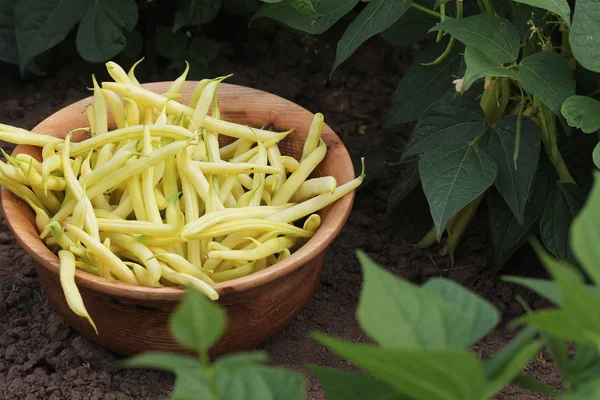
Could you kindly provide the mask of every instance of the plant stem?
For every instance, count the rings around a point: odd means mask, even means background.
[[[490,0],[483,0],[483,3],[485,7],[487,13],[494,13],[493,6]]]
[[[433,10],[413,2],[411,5],[413,8],[422,12],[436,17],[441,19],[442,14]],[[446,15],[444,19],[453,19],[455,18]]]

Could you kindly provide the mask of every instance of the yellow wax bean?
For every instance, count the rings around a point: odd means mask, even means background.
[[[140,111],[137,103],[133,100],[127,97],[123,97],[126,104],[125,107],[125,127],[135,126],[140,123]]]
[[[86,184],[88,187],[93,185],[104,178],[108,174],[124,166],[127,161],[133,157],[135,153],[128,151],[123,151],[129,147],[134,147],[135,144],[127,145],[120,151],[116,153],[114,157],[104,163],[88,173],[87,172],[85,176],[81,176],[79,179],[82,184]]]
[[[191,275],[175,271],[162,263],[162,273],[165,279],[177,284],[194,288],[195,289],[204,294],[212,300],[217,300],[219,297],[218,293],[207,283]]]
[[[133,204],[132,199],[128,191],[123,195],[121,203],[111,212],[116,216],[120,218],[125,219],[133,212]]]
[[[105,89],[101,89],[102,94],[110,107],[113,117],[118,128],[125,128],[125,115],[126,111],[120,96],[115,93]]]
[[[185,273],[193,276],[209,284],[214,283],[202,270],[191,263],[183,257],[176,254],[163,251],[156,251],[160,249],[150,249],[155,253],[155,257],[159,260],[167,264],[172,268],[178,272]]]
[[[101,262],[106,263],[112,273],[122,282],[137,285],[138,283],[136,277],[123,262],[113,253],[104,247],[104,246],[100,241],[95,239],[79,228],[71,224],[67,224],[64,229],[70,233],[84,244],[89,252],[90,252]]]
[[[184,71],[170,86],[167,91],[168,94],[178,94],[180,95],[187,77],[190,68],[189,63],[185,60],[186,67]]]
[[[291,200],[295,202],[300,202],[321,194],[326,193],[333,193],[337,186],[337,182],[335,178],[330,176],[309,179],[304,182],[292,196]]]
[[[141,184],[138,176],[137,175],[128,179],[127,184],[127,190],[130,195],[132,203],[134,213],[137,220],[142,221],[148,221],[146,210],[143,202],[143,198]]]
[[[53,154],[53,155],[43,160],[41,167],[41,173],[44,192],[47,193],[48,189],[48,185],[47,184],[50,173],[56,170],[61,168],[61,158],[59,154]]]
[[[238,146],[242,140],[243,139],[238,139],[224,146],[219,149],[220,157],[222,159],[228,159],[234,156]]]
[[[303,226],[303,229],[307,230],[314,233],[319,227],[321,223],[321,217],[317,214],[311,214],[306,220]]]
[[[110,238],[111,242],[130,252],[137,257],[148,270],[151,284],[153,285],[159,281],[162,273],[161,267],[157,260],[154,258],[154,254],[144,245],[138,241],[134,240],[131,236],[119,233],[110,233],[106,236]]]
[[[88,121],[90,132],[90,136],[93,137],[96,135],[95,112],[94,105],[90,104],[85,108],[86,116],[88,120]]]
[[[205,230],[186,237],[188,240],[211,238],[230,234],[242,230],[249,230],[262,232],[271,231],[276,231],[285,232],[288,236],[305,237],[312,237],[312,233],[287,223],[276,222],[268,219],[280,213],[276,213],[267,219],[246,218],[233,221],[229,221],[217,224]]]
[[[106,216],[109,218],[98,217],[98,223],[99,227],[102,232],[119,233],[129,234],[148,235],[159,237],[168,237],[176,235],[179,233],[183,225],[183,217],[179,224],[158,224],[145,221],[127,220]]]
[[[254,267],[256,262],[251,262],[240,267],[212,274],[213,281],[217,282],[222,282],[227,281],[245,276],[250,274]]]
[[[106,100],[94,76],[92,75],[93,84],[94,92],[93,100],[93,104],[95,115],[95,134],[100,135],[105,134],[108,130],[108,117]]]
[[[307,157],[301,162],[298,168],[292,173],[273,197],[272,202],[273,205],[277,205],[287,203],[295,192],[314,170],[325,157],[327,149],[325,142],[321,140],[319,146]]]
[[[224,161],[214,162],[208,162],[192,161],[194,165],[198,167],[203,174],[222,174],[226,175],[258,173],[269,174],[277,174],[281,173],[281,170],[277,168],[263,164],[239,163],[229,163]]]
[[[46,207],[42,203],[38,197],[29,188],[22,184],[16,181],[9,178],[2,174],[0,174],[0,185],[5,187],[18,197],[20,198],[33,208],[36,207],[43,210],[47,214],[49,213]]]
[[[199,81],[194,90],[191,97],[189,106],[191,109],[195,109],[199,99],[202,93],[208,84],[212,80],[208,79],[201,79],[203,80]]]
[[[313,119],[303,148],[303,152],[300,160],[301,162],[307,158],[317,147],[321,138],[324,122],[324,117],[322,113],[316,113]]]
[[[58,253],[60,265],[60,282],[69,308],[77,315],[87,319],[94,329],[97,335],[98,333],[97,327],[87,311],[75,282],[75,276],[76,264],[74,255],[68,251],[64,250],[60,250]]]
[[[35,194],[52,214],[55,214],[59,210],[61,206],[61,202],[56,196],[53,192],[44,193],[43,189],[33,186],[32,189]]]
[[[131,84],[136,86],[140,86],[140,84],[135,75],[135,69],[144,59],[145,58],[141,58],[141,59],[134,63],[130,69],[127,75],[129,78],[131,82]]]
[[[31,132],[27,132],[15,130],[7,130],[3,131],[0,131],[0,140],[10,143],[17,144],[30,145],[39,147],[43,147],[49,144],[55,144],[62,143],[63,140],[52,136]]]
[[[182,151],[177,157],[177,166],[180,177],[183,196],[182,199],[184,203],[185,219],[186,224],[191,222],[199,218],[198,194],[194,189],[187,175],[184,171],[186,167],[186,161],[184,157],[188,156],[186,151]],[[201,267],[201,254],[200,241],[195,240],[186,243],[186,248],[185,248],[188,261],[197,267]]]
[[[288,156],[282,156],[278,158],[278,162],[289,172],[293,173],[297,170],[300,164],[297,160],[292,157]]]
[[[105,65],[110,76],[117,82],[126,84],[130,84],[132,83],[126,72],[115,62],[109,61]]]
[[[279,238],[271,239],[259,245],[255,248],[250,250],[220,250],[210,251],[208,254],[208,258],[213,258],[229,260],[237,260],[256,261],[265,258],[270,255],[277,253],[283,249],[288,248],[294,245],[296,239],[289,237],[281,237]]]
[[[281,154],[279,148],[276,146],[270,146],[267,151],[269,163],[274,167],[280,170],[280,172],[275,178],[276,182],[274,188],[270,191],[273,193],[278,190],[282,186],[286,179],[285,173],[286,169],[283,164],[279,160]]]
[[[160,95],[139,87],[110,82],[104,82],[102,87],[117,93],[131,98],[147,106],[160,109],[166,104],[168,113],[178,116],[182,113],[189,118],[192,118],[194,112],[193,108],[184,105],[176,101],[170,100]],[[275,139],[280,141],[293,131],[292,130],[284,132],[274,132],[262,129],[255,129],[242,125],[222,120],[216,119],[210,116],[206,116],[202,125],[209,130],[227,136],[254,141],[255,134],[264,142]]]
[[[145,208],[147,220],[156,224],[162,223],[162,221],[154,193],[154,166],[150,166],[141,172],[141,180],[143,204]],[[150,132],[150,126],[145,124],[143,142],[143,153],[148,156],[152,153],[151,137]]]

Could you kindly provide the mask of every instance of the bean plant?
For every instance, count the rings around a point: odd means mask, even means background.
[[[338,43],[332,74],[368,39],[379,34],[399,47],[421,42],[422,51],[402,79],[393,97],[385,127],[388,133],[398,132],[405,123],[417,122],[402,152],[392,152],[385,157],[371,157],[372,172],[386,165],[398,167],[398,178],[389,198],[388,212],[392,212],[412,190],[421,185],[429,205],[434,226],[416,246],[428,247],[447,237],[444,250],[452,259],[463,234],[478,210],[486,202],[497,267],[503,265],[538,225],[542,242],[551,253],[562,260],[575,261],[568,245],[568,228],[583,204],[591,184],[592,150],[598,143],[595,133],[600,127],[600,58],[596,57],[600,50],[600,2],[593,0],[479,0],[471,2],[460,0],[372,0],[360,5],[358,0],[306,0],[304,10],[294,7],[291,0],[275,0],[275,4],[263,4],[254,18],[269,17],[293,28],[312,34],[323,33],[344,16],[351,21]],[[596,147],[593,160],[600,161],[600,148]]]
[[[321,333],[311,334],[316,341],[359,368],[351,371],[309,364],[308,369],[319,378],[328,400],[490,400],[507,385],[514,384],[556,400],[600,399],[600,325],[596,316],[600,303],[600,251],[595,245],[600,238],[600,172],[596,172],[592,193],[571,228],[570,244],[575,258],[581,265],[583,271],[551,256],[535,239],[531,242],[551,276],[549,280],[505,276],[506,281],[525,286],[551,301],[556,307],[539,311],[528,310],[508,326],[516,330],[514,338],[501,350],[483,360],[472,347],[496,327],[500,319],[499,311],[485,300],[448,279],[434,277],[419,287],[375,264],[364,252],[357,252],[363,271],[364,281],[356,315],[361,328],[370,340],[367,344],[344,340]],[[217,305],[194,291],[187,295],[171,318],[173,336],[185,347],[198,352],[198,358],[165,353],[145,353],[126,361],[127,366],[169,370],[177,376],[171,399],[226,399],[230,400],[247,399],[292,400],[306,398],[304,380],[299,373],[266,365],[267,355],[256,351],[227,355],[210,362],[206,352],[226,328],[226,313]],[[563,393],[540,382],[525,372],[524,368],[544,350],[548,351],[562,378]]]

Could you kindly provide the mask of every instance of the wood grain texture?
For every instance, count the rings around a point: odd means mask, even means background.
[[[85,337],[124,356],[150,350],[183,351],[172,338],[168,330],[168,319],[171,311],[182,298],[185,290],[178,288],[150,288],[114,282],[77,270],[76,280],[85,304],[99,331],[97,336],[85,320],[72,313],[67,305],[60,285],[58,257],[49,250],[39,238],[35,224],[33,211],[22,201],[6,189],[1,188],[2,208],[8,225],[18,242],[38,262],[37,272],[45,294],[58,312],[73,327]],[[314,293],[323,270],[327,248],[343,227],[350,213],[355,193],[351,193],[319,212],[323,221],[315,235],[300,249],[282,262],[251,275],[214,285],[221,298],[217,301],[226,308],[229,316],[229,325],[226,333],[211,349],[212,356],[254,347],[282,329],[297,315]],[[294,128],[294,132],[280,143],[281,153],[299,158],[313,117],[311,112],[283,98],[256,89],[221,83],[217,93],[223,119],[256,127],[267,126],[274,130],[284,131]],[[328,147],[328,154],[314,173],[313,177],[329,175],[335,177],[339,186],[355,177],[350,157],[338,136],[325,124],[322,137]],[[92,99],[88,98],[64,108],[40,123],[33,131],[63,138],[68,130],[88,125],[83,109]],[[25,153],[41,158],[41,149],[31,146],[18,145],[12,154]],[[150,90],[160,93],[165,92],[171,82],[158,82],[142,85]],[[186,82],[181,101],[188,102],[196,82]],[[85,136],[77,134],[73,140],[80,140]]]

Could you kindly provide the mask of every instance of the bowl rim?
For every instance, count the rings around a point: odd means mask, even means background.
[[[212,285],[219,295],[220,299],[227,294],[246,291],[271,283],[293,272],[327,249],[342,229],[350,214],[356,193],[352,191],[327,207],[332,209],[328,212],[329,228],[326,232],[318,230],[310,240],[283,261],[253,274]],[[87,289],[126,299],[165,300],[179,300],[185,293],[187,288],[177,287],[168,287],[156,288],[129,284],[110,280],[76,269],[75,277],[78,287]],[[59,267],[58,256],[49,250],[39,237],[34,242],[26,241],[19,233],[19,226],[29,219],[15,217],[19,208],[24,206],[32,213],[24,202],[3,186],[0,190],[1,205],[5,220],[14,237],[22,248],[42,267],[59,276]],[[340,166],[354,177],[354,168],[349,153],[340,138],[328,125],[324,123],[323,139],[328,146],[334,143],[336,162]],[[265,91],[235,84],[221,83],[218,88],[233,91],[247,91],[264,96],[269,96],[310,116],[315,115],[303,107],[287,99]],[[76,108],[80,110],[92,100],[91,96],[65,106],[48,116],[31,130],[35,131],[50,119],[56,118],[68,110]],[[170,81],[144,83],[140,86],[150,89],[166,85],[170,85]],[[13,156],[23,151],[26,145],[17,145],[12,153]],[[184,85],[196,85],[198,81],[186,81]]]

